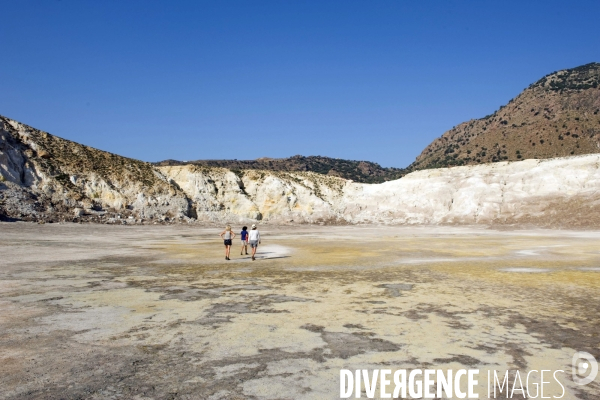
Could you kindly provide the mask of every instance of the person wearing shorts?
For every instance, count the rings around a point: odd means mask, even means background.
[[[252,227],[251,231],[249,233],[249,243],[251,247],[252,251],[252,260],[254,261],[258,245],[261,243],[260,238],[260,234],[255,224],[253,224]]]
[[[231,229],[231,226],[227,225],[225,229],[220,235],[223,240],[224,240],[225,250],[225,258],[226,260],[230,260],[229,256],[232,243],[232,241],[235,236]]]
[[[248,255],[247,248],[248,250],[248,233],[247,228],[245,225],[242,229],[241,233],[240,231],[241,239],[241,246],[242,244],[241,253],[239,254],[243,255],[245,251],[245,255]]]

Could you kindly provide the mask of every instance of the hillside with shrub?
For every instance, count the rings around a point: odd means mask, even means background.
[[[478,164],[527,159],[543,159],[600,152],[600,63],[591,63],[579,67],[551,73],[532,84],[520,94],[494,113],[482,118],[465,122],[451,129],[428,145],[408,169],[415,170],[454,166]]]

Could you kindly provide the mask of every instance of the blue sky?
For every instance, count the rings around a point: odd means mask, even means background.
[[[490,114],[534,81],[553,71],[600,60],[600,36],[597,23],[600,10],[599,1],[263,1],[12,1],[0,0],[2,12],[0,78],[0,114],[68,139],[122,155],[150,161],[172,158],[181,160],[234,158],[285,157],[300,154],[375,161],[384,166],[406,167],[428,143],[458,123]]]

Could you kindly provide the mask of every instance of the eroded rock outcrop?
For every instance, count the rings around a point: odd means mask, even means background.
[[[0,116],[0,173],[2,177],[0,205],[1,212],[7,217],[29,220],[45,220],[62,219],[73,214],[75,208],[81,208],[88,216],[100,218],[122,217],[145,218],[182,218],[188,215],[189,205],[186,195],[168,182],[162,174],[148,163],[123,157],[66,140]]]
[[[600,226],[600,155],[588,155],[544,160],[527,160],[519,162],[506,162],[482,165],[426,170],[412,173],[399,180],[376,185],[349,185],[340,204],[346,205],[340,211],[351,223],[372,222],[423,224],[465,224],[532,223],[545,226]]]
[[[199,220],[225,221],[267,220],[277,222],[296,222],[307,223],[345,221],[336,211],[336,204],[343,197],[343,189],[349,182],[343,179],[306,172],[290,172],[246,170],[233,172],[223,168],[209,168],[192,165],[180,166],[158,167],[161,172],[186,193],[194,205],[197,217]]]

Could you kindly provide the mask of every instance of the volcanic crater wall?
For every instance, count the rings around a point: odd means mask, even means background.
[[[110,223],[160,223],[176,221],[226,223],[249,223],[253,221],[276,223],[324,223],[443,224],[502,224],[529,223],[541,226],[600,226],[600,155],[588,155],[542,160],[529,160],[426,170],[411,173],[401,179],[380,184],[361,184],[336,177],[307,172],[245,170],[237,171],[221,168],[192,165],[156,166],[95,149],[54,136],[1,116],[0,121],[0,218],[47,221],[82,221]]]

